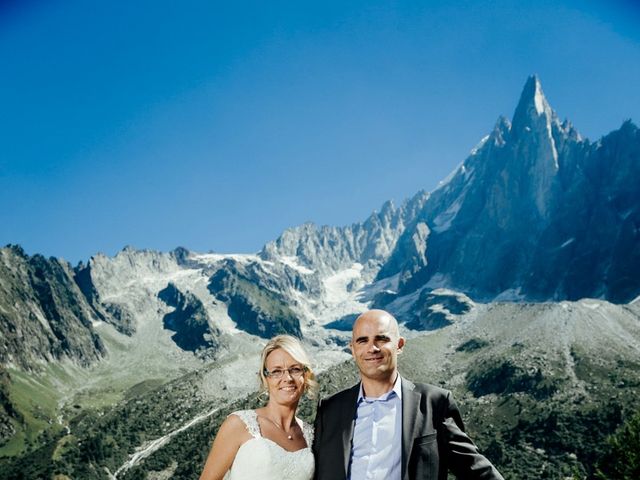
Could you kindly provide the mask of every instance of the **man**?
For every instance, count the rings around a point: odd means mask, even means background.
[[[426,479],[445,480],[449,471],[462,479],[499,479],[503,478],[487,459],[479,453],[475,445],[465,433],[460,413],[449,392],[438,387],[424,384],[414,384],[398,375],[397,358],[406,341],[400,336],[396,319],[384,310],[371,310],[359,316],[354,323],[350,347],[360,374],[361,382],[320,402],[315,423],[315,440],[313,446],[316,463],[315,480],[422,480]]]

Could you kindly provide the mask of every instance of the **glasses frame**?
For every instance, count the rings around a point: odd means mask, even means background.
[[[285,369],[278,368],[271,372],[266,368],[264,368],[263,373],[266,378],[272,378],[276,380],[282,379],[285,375],[285,371],[292,379],[299,379],[303,377],[309,369],[305,366],[296,366]],[[300,369],[302,373],[294,375],[290,370],[297,370]],[[274,372],[279,372],[279,374],[274,375]]]

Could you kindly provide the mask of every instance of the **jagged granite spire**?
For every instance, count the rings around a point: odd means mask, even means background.
[[[540,117],[543,117],[544,124],[553,121],[557,116],[550,106],[544,94],[540,81],[536,75],[532,75],[527,79],[513,117],[512,124],[512,131],[517,132],[528,128],[534,128],[540,121]]]
[[[378,280],[398,274],[400,295],[406,295],[426,286],[433,288],[442,286],[461,291],[477,299],[514,298],[537,300],[600,297],[616,301],[629,301],[637,296],[639,282],[637,270],[640,260],[638,237],[637,185],[640,145],[637,130],[630,123],[594,145],[582,138],[568,121],[561,124],[545,97],[538,77],[532,76],[527,79],[511,123],[501,117],[491,133],[484,138],[446,184],[434,191],[415,221],[404,232],[387,262],[380,270]],[[615,281],[608,280],[608,272],[614,272]]]

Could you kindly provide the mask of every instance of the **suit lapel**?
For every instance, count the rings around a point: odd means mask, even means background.
[[[402,396],[402,471],[401,478],[405,478],[414,438],[417,424],[422,421],[422,414],[419,408],[420,399],[421,395],[414,391],[415,385],[401,376]]]
[[[345,406],[342,410],[342,416],[341,423],[344,427],[342,430],[342,437],[344,457],[344,466],[345,478],[347,477],[350,459],[352,439],[354,430],[357,407],[357,400],[360,387],[360,382],[349,390],[348,395],[345,402]]]

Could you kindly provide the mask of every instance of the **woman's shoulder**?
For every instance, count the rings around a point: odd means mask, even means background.
[[[240,429],[248,431],[253,437],[259,436],[259,425],[257,421],[257,414],[255,410],[238,410],[240,411],[235,411],[229,414],[225,422],[230,422],[233,426],[234,429]]]
[[[255,419],[257,416],[257,412],[254,410],[240,410],[229,413],[228,418],[234,416],[244,421],[247,420]]]

